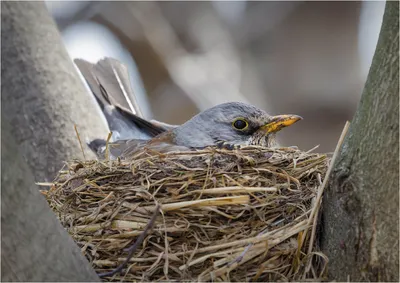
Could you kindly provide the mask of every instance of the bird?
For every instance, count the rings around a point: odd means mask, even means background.
[[[106,57],[94,64],[82,59],[75,59],[74,61],[96,99],[106,118],[110,131],[118,135],[116,139],[108,143],[103,139],[96,139],[88,142],[89,148],[96,154],[99,159],[109,158],[131,159],[140,151],[165,153],[175,151],[184,151],[204,148],[214,146],[231,150],[247,145],[255,145],[267,147],[275,147],[279,146],[276,139],[276,134],[282,129],[302,120],[302,117],[294,114],[272,116],[265,111],[255,106],[240,102],[228,102],[217,105],[199,113],[181,125],[173,125],[154,120],[148,120],[143,117],[130,84],[128,71],[125,65],[115,59]]]

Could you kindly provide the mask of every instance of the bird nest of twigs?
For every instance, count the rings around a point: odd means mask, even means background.
[[[80,247],[83,253],[104,281],[267,281],[323,280],[327,259],[317,248],[316,231],[317,221],[324,179],[329,161],[327,155],[305,152],[290,148],[271,149],[256,147],[248,147],[240,150],[208,149],[197,151],[162,154],[150,154],[143,152],[130,161],[72,161],[61,171],[49,190],[43,193],[62,224]]]

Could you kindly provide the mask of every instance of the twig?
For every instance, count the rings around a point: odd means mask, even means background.
[[[343,129],[340,137],[337,144],[330,164],[328,168],[324,179],[318,191],[318,192],[314,209],[311,213],[310,218],[308,219],[313,220],[311,235],[308,249],[308,253],[312,252],[313,245],[315,237],[317,221],[320,206],[323,193],[324,190],[326,186],[330,175],[337,157],[342,144],[349,128],[350,124],[348,121],[347,121]],[[306,272],[308,272],[311,266],[311,260],[306,267]]]
[[[106,142],[105,156],[106,160],[110,161],[109,160],[109,141],[113,133],[111,131],[108,135]]]
[[[157,204],[156,208],[149,222],[142,233],[141,233],[139,237],[134,243],[127,251],[129,252],[127,257],[125,261],[112,271],[99,274],[97,275],[101,278],[115,275],[116,273],[121,272],[126,265],[132,257],[134,253],[138,247],[143,241],[145,238],[147,234],[153,227],[159,211],[160,206],[161,205]]]
[[[248,251],[254,244],[252,243],[250,243],[244,250],[236,259],[231,262],[227,264],[227,268],[228,267],[235,263],[240,263],[243,259],[245,255]],[[271,224],[271,227],[279,225],[280,223],[284,221],[284,219],[283,219],[276,221],[277,222]],[[268,227],[267,229],[266,229],[258,234],[257,237],[259,237],[265,233],[269,231]]]
[[[199,200],[189,201],[183,201],[171,203],[163,204],[161,206],[162,211],[166,212],[169,211],[177,210],[191,207],[218,206],[232,205],[249,204],[250,202],[250,197],[247,195],[238,195],[240,196],[223,197],[203,199]],[[138,207],[128,202],[123,202],[123,206],[130,208],[135,208],[136,211],[142,213],[147,213],[153,210],[155,206],[148,206]]]
[[[86,160],[85,154],[83,148],[79,133],[77,129],[76,123],[75,125],[74,123],[74,128],[79,142],[80,146],[83,156],[84,160]]]

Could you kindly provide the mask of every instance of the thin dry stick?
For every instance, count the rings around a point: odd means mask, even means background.
[[[234,246],[241,246],[251,244],[255,244],[267,240],[273,236],[276,238],[283,237],[287,238],[286,235],[293,235],[298,233],[308,228],[307,225],[306,220],[303,220],[291,227],[289,231],[276,230],[268,232],[259,236],[243,239],[228,242],[212,246],[208,246],[198,249],[197,252],[198,254],[211,251],[218,250],[225,248],[230,248]],[[179,252],[175,253],[176,256],[187,254],[189,254],[194,251],[190,250],[189,251]]]
[[[251,193],[258,192],[277,192],[278,190],[277,188],[271,187],[242,187],[237,186],[233,187],[226,187],[207,189],[203,189],[191,191],[185,194],[181,194],[179,195],[179,199],[187,197],[195,194],[208,195],[218,195],[223,194],[221,195],[230,194],[247,193],[253,196],[254,197],[255,196]]]
[[[235,260],[227,264],[228,267],[234,263],[240,263],[244,257],[245,255],[248,251],[254,244],[250,243],[245,249]],[[259,237],[265,233],[268,232],[269,229],[267,227],[266,229],[258,234],[257,237]],[[271,227],[278,225],[282,220],[280,220],[276,222],[278,223],[273,223],[272,222]]]
[[[74,123],[74,128],[79,142],[80,146],[83,156],[83,157],[86,162],[86,159],[82,144],[79,133],[77,129],[76,123],[75,125]]]
[[[241,187],[237,186],[239,187],[225,187],[208,189],[200,190],[196,190],[189,193],[186,195],[193,194],[197,194],[197,193],[213,195],[231,193],[237,193],[258,192],[277,192],[278,190],[277,188],[271,187]]]
[[[326,186],[334,164],[338,155],[344,139],[350,126],[350,122],[347,121],[343,129],[337,144],[327,171],[324,180],[319,188],[314,207],[310,214],[309,223],[311,223],[311,219],[313,222],[310,240],[308,248],[308,253],[311,253],[314,245],[316,227],[317,225],[318,214],[321,203],[322,196]],[[303,278],[305,278],[306,274],[311,268],[311,260],[307,263],[306,271],[303,275]],[[304,233],[302,241],[304,241],[305,235],[307,233]]]
[[[316,199],[316,203],[314,209],[311,213],[310,218],[310,220],[313,219],[313,222],[311,235],[308,249],[308,253],[312,253],[313,243],[314,243],[318,214],[324,189],[325,189],[326,186],[330,175],[342,144],[349,128],[350,124],[351,123],[347,121],[342,132],[335,149],[334,153],[322,184],[319,190],[318,189],[318,194]],[[310,270],[311,265],[311,261],[307,264],[306,272]]]
[[[211,167],[213,161],[214,155],[211,155],[209,160],[209,164],[208,165],[205,179],[203,185],[202,189],[197,199],[197,200],[201,199],[203,193],[201,192],[206,188],[208,181],[210,173]]]
[[[175,210],[192,207],[215,206],[233,205],[246,204],[250,204],[250,199],[248,195],[238,195],[240,196],[224,197],[204,199],[191,201],[185,201],[163,204],[161,205],[161,209],[165,212]],[[154,206],[145,206],[143,207],[135,207],[136,211],[143,213],[154,210]],[[135,206],[131,203],[125,202],[122,205],[129,208],[133,208]]]
[[[160,211],[163,219],[163,223],[165,228],[165,232],[164,230],[165,235],[164,239],[165,249],[164,251],[166,256],[163,269],[164,274],[167,280],[168,278],[168,274],[169,260],[168,256],[169,252],[168,250],[169,250],[168,236],[167,231],[167,226],[166,224],[164,212],[162,210]]]
[[[347,122],[346,123],[340,137],[336,147],[334,153],[322,184],[320,188],[316,199],[316,203],[319,204],[321,200],[323,191],[327,184],[330,174],[332,170],[339,151],[343,142],[345,136],[347,132],[350,125],[350,124],[351,123]],[[313,210],[310,218],[314,218],[312,217],[317,214],[319,206],[320,205],[316,205]]]
[[[106,160],[110,161],[109,160],[109,141],[113,133],[114,132],[110,132],[108,135],[106,142],[106,147],[105,154]]]
[[[112,276],[119,272],[123,270],[123,269],[129,261],[138,247],[143,241],[145,238],[147,234],[152,228],[153,227],[159,211],[160,206],[161,205],[157,204],[156,208],[148,224],[140,235],[139,237],[134,243],[127,251],[129,252],[127,257],[125,261],[112,271],[99,274],[98,275],[100,278]]]
[[[315,204],[312,209],[310,213],[310,215],[308,219],[308,224],[311,225],[312,221],[315,225],[315,221],[314,216],[317,215],[319,208],[324,189],[327,183],[328,178],[331,171],[337,155],[339,149],[343,141],[344,137],[347,132],[350,123],[348,122],[347,121],[343,129],[337,145],[329,167],[327,170],[323,183],[318,187],[317,194],[315,201]],[[302,236],[301,241],[301,245],[303,244],[305,239],[307,235],[307,231],[305,231]],[[312,248],[313,243],[313,239],[310,239],[309,251],[309,253]],[[315,235],[315,228],[311,229],[313,230]]]
[[[309,228],[307,227],[300,227],[300,228],[289,231],[280,237],[268,241],[268,244],[264,249],[260,247],[261,248],[253,249],[255,250],[251,253],[247,253],[244,257],[241,262],[236,262],[231,265],[227,265],[223,267],[217,269],[209,273],[208,276],[204,277],[201,281],[207,281],[210,279],[218,277],[224,274],[226,274],[235,269],[239,266],[255,257],[260,254],[265,252],[267,248],[268,249],[269,249],[277,244],[282,242],[287,239],[297,234],[301,231],[302,231]],[[256,236],[260,239],[265,237],[263,236],[270,233],[265,233],[267,234]]]

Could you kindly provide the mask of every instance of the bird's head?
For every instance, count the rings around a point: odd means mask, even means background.
[[[275,146],[275,136],[278,131],[285,127],[289,126],[302,119],[299,115],[284,115],[272,116],[260,109],[254,106],[237,102],[231,102],[215,106],[200,113],[175,130],[176,139],[175,142],[185,144],[192,147],[203,147],[212,145],[219,141],[224,141],[231,144],[240,145],[261,145],[269,147]]]

